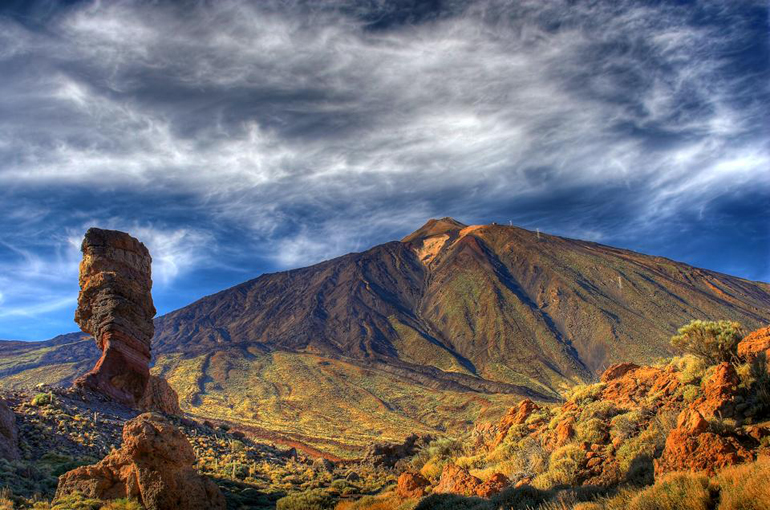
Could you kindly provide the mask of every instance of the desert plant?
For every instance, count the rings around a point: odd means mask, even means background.
[[[770,459],[761,456],[756,462],[750,464],[735,466],[722,470],[718,475],[716,479],[720,489],[720,494],[718,510],[740,509],[745,510],[757,510],[770,508]]]
[[[34,396],[31,402],[32,405],[37,406],[43,406],[52,404],[54,400],[53,398],[53,394],[49,392],[50,393],[39,393]]]
[[[672,473],[647,489],[642,491],[631,500],[627,506],[628,510],[706,510],[712,507],[712,501],[709,489],[709,480],[705,475],[688,473]]]
[[[710,321],[694,320],[678,330],[678,334],[671,338],[671,343],[673,347],[681,352],[699,357],[709,364],[713,365],[726,361],[730,362],[736,359],[737,349],[738,344],[746,333],[740,323],[731,321]]]
[[[305,492],[288,495],[278,500],[276,504],[276,510],[329,510],[334,508],[336,501],[327,491],[319,489],[315,489]]]

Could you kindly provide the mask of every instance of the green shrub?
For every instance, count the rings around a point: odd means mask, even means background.
[[[478,498],[472,498],[451,494],[434,494],[422,499],[414,510],[497,510],[489,500]]]
[[[35,406],[43,406],[52,404],[54,400],[52,393],[39,393],[32,398],[31,404]]]
[[[336,500],[328,492],[320,489],[315,489],[306,492],[291,494],[278,500],[276,504],[276,510],[327,510],[335,508]]]
[[[725,361],[732,362],[737,356],[737,345],[743,337],[745,332],[740,323],[729,321],[709,321],[693,320],[687,325],[679,329],[677,334],[671,338],[671,345],[680,351],[700,358],[710,365],[718,364]]]

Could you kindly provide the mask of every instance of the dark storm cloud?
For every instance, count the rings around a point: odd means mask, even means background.
[[[69,330],[75,295],[79,239],[90,224],[129,230],[149,244],[155,260],[156,299],[162,312],[264,271],[300,266],[401,236],[433,216],[451,215],[467,222],[511,221],[525,227],[625,246],[752,278],[768,279],[770,168],[767,9],[762,2],[663,3],[526,1],[370,2],[66,2],[20,3],[0,13],[0,218],[0,336],[33,338]]]

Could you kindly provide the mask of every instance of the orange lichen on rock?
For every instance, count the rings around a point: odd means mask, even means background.
[[[192,447],[183,434],[162,416],[151,413],[145,413],[127,422],[123,429],[123,443],[120,449],[114,451],[97,464],[78,468],[61,475],[55,498],[59,498],[74,493],[80,493],[88,497],[106,500],[125,498],[137,499],[147,510],[167,510],[174,509],[187,510],[226,509],[225,497],[214,483],[194,470],[195,454]]]

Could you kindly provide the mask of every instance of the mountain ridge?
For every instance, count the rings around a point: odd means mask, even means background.
[[[694,318],[739,320],[751,329],[770,321],[770,286],[632,251],[495,224],[469,226],[451,218],[433,219],[405,238],[302,268],[261,275],[155,319],[154,354],[157,358],[154,372],[166,378],[178,392],[183,409],[191,414],[231,420],[300,437],[317,436],[318,444],[366,444],[373,436],[398,439],[408,431],[429,432],[459,430],[482,415],[493,419],[522,396],[541,401],[555,400],[567,386],[594,379],[606,366],[619,361],[648,362],[671,353],[668,340],[678,327]],[[32,382],[65,383],[99,357],[93,343],[76,334],[29,346],[0,343],[0,386],[15,387]]]

